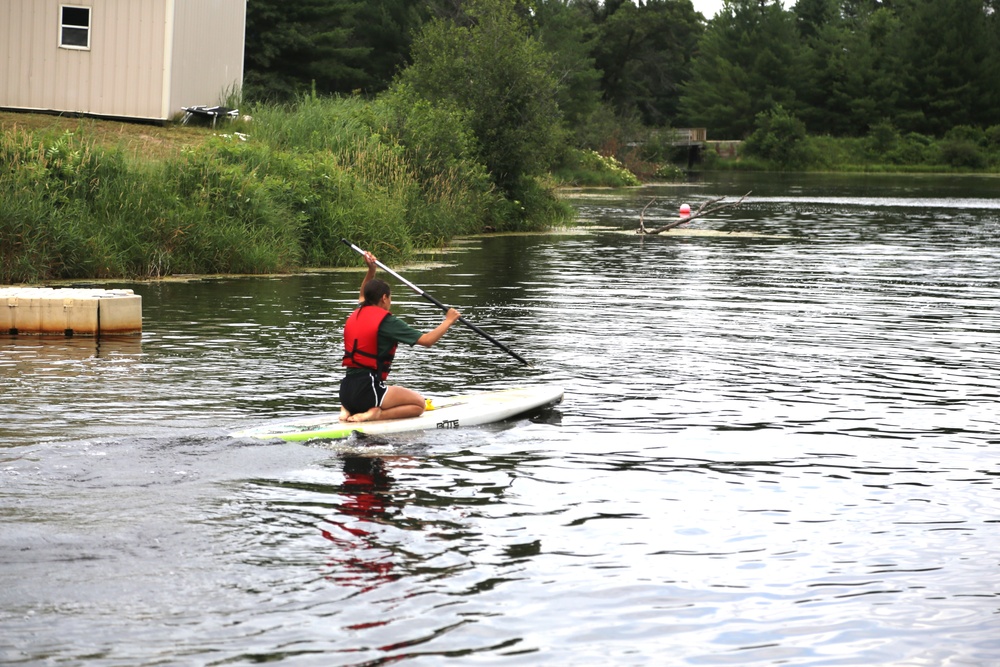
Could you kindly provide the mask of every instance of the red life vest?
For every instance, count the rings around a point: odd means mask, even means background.
[[[362,305],[349,316],[344,327],[344,343],[345,351],[342,363],[344,367],[365,369],[378,372],[383,380],[387,379],[397,346],[395,343],[382,357],[378,356],[378,331],[385,318],[389,315],[389,311],[379,307]]]

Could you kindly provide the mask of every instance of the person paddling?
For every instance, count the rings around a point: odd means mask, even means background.
[[[444,321],[431,331],[422,334],[391,314],[391,295],[389,285],[376,277],[377,257],[366,251],[363,256],[368,269],[361,285],[358,308],[347,319],[344,329],[344,354],[342,365],[348,369],[340,385],[340,421],[356,422],[417,417],[425,411],[425,399],[415,391],[386,383],[398,343],[432,347],[461,316],[455,308],[448,308]]]

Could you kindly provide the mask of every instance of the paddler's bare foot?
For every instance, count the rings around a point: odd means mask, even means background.
[[[374,407],[363,413],[358,413],[350,416],[347,421],[352,422],[362,422],[379,420],[382,410],[378,407]]]
[[[339,421],[345,422],[350,421],[351,413],[341,406],[340,411]]]

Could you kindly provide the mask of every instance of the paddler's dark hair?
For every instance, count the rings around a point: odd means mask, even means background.
[[[391,291],[389,286],[385,281],[374,278],[365,283],[363,291],[364,301],[364,305],[378,305],[381,301],[383,296],[390,295]]]

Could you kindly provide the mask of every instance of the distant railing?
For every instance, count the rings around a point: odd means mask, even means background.
[[[707,128],[666,128],[651,131],[649,140],[662,144],[667,143],[674,146],[701,146],[705,144],[707,140]],[[626,144],[632,147],[645,145],[646,141],[631,141]]]
[[[672,145],[684,145],[703,144],[707,139],[707,128],[672,128],[671,131],[673,135]]]

